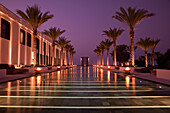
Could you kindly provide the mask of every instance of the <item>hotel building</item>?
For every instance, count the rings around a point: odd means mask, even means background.
[[[26,65],[30,66],[33,62],[34,57],[33,56],[33,32],[31,26],[25,21],[19,17],[2,5],[0,3],[0,64],[18,65]],[[37,61],[39,65],[51,65],[52,63],[52,39],[46,36],[41,33],[38,33],[37,42],[36,40],[37,46]],[[56,45],[55,47],[54,60],[55,58],[54,63],[55,65],[59,65],[60,63],[60,54],[61,48]],[[65,51],[64,52],[64,59],[63,61],[65,65],[66,61],[65,63],[66,56]]]

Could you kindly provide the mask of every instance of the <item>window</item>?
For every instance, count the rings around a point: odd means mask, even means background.
[[[31,47],[31,34],[29,33],[27,33],[27,46]]]
[[[7,21],[1,18],[1,37],[6,39],[10,40],[10,23]]]
[[[20,30],[20,44],[21,44],[25,45],[25,31],[21,29]]]

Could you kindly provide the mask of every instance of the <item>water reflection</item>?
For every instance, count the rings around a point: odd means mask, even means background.
[[[110,83],[110,70],[107,70],[107,79],[109,85]]]
[[[126,87],[129,88],[130,84],[130,76],[128,74],[125,78]]]

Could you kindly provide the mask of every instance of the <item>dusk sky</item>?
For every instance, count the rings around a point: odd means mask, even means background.
[[[125,7],[123,8],[128,8],[129,6],[147,10],[151,13],[155,13],[156,16],[145,19],[139,24],[135,28],[135,44],[141,38],[149,37],[156,39],[160,39],[160,42],[157,47],[155,51],[160,51],[163,53],[169,48],[170,50],[170,0],[0,0],[0,3],[10,10],[16,14],[16,9],[19,9],[25,12],[27,5],[31,6],[36,4],[40,7],[42,12],[48,11],[55,16],[40,27],[39,30],[41,33],[44,29],[48,29],[51,27],[55,27],[67,30],[62,36],[65,36],[69,40],[71,40],[71,43],[74,47],[77,52],[74,57],[74,64],[80,64],[80,57],[90,57],[90,64],[96,64],[96,55],[93,51],[99,43],[103,40],[108,37],[104,36],[102,30],[109,30],[110,26],[112,28],[116,27],[117,28],[123,28],[125,31],[119,38],[117,41],[117,45],[123,44],[130,45],[129,31],[129,27],[126,26],[122,23],[112,18],[116,11],[120,11],[120,6]],[[144,55],[144,51],[138,48],[135,53],[135,57],[137,58],[142,55]],[[110,64],[112,64],[111,55],[110,57]],[[110,52],[114,49],[112,45]],[[105,64],[106,62],[106,52],[105,54]],[[151,50],[147,51],[151,53]]]

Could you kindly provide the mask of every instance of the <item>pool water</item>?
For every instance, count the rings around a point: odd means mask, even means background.
[[[42,73],[41,75],[33,76],[32,77],[0,84],[0,113],[63,113],[69,113],[67,112],[76,113],[145,113],[170,113],[170,87],[135,78],[135,75],[125,75],[122,73],[116,73],[112,71],[94,67],[78,67],[58,71],[50,73]]]

